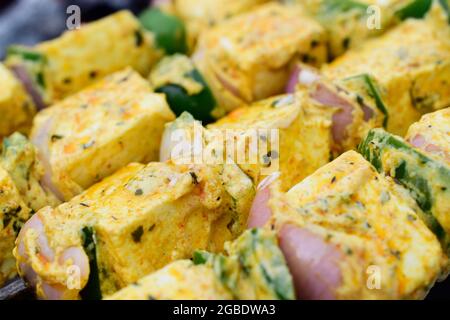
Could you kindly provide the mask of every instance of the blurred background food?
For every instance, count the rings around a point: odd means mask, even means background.
[[[5,55],[7,47],[13,43],[18,44],[30,45],[35,44],[41,41],[53,38],[62,33],[66,28],[66,18],[67,20],[66,8],[70,5],[78,5],[82,13],[81,17],[82,22],[86,22],[98,19],[121,9],[128,9],[136,13],[147,7],[151,1],[147,0],[0,0],[0,58],[3,59]]]

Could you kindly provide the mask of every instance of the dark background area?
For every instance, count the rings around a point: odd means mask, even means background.
[[[66,20],[68,16],[65,9],[72,4],[78,5],[81,9],[81,16],[82,22],[86,22],[95,20],[121,9],[129,9],[136,13],[138,13],[149,5],[151,1],[147,0],[44,0],[0,0],[0,58],[4,58],[6,49],[9,45],[14,44],[32,45],[38,42],[56,37],[66,30]]]
[[[0,0],[0,58],[3,58],[7,47],[12,44],[17,44],[32,45],[38,42],[56,37],[66,30],[66,20],[67,18],[66,9],[69,5],[74,4],[79,5],[81,9],[81,18],[83,22],[95,20],[118,10],[125,9],[129,9],[137,13],[146,8],[151,1],[149,0],[81,0],[77,1],[65,0]],[[444,282],[436,284],[426,299],[450,299],[450,278]]]

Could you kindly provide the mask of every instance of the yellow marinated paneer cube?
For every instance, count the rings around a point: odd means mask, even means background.
[[[210,87],[219,105],[227,111],[248,103],[282,93],[289,76],[290,70],[297,58],[317,66],[326,61],[327,56],[325,31],[317,22],[308,16],[300,6],[286,6],[276,3],[269,3],[258,7],[250,12],[239,15],[221,23],[205,32],[200,36],[196,52],[194,56],[194,61]]]
[[[251,10],[259,5],[269,2],[271,0],[217,0],[213,1],[207,0],[174,0],[173,2],[172,9],[176,15],[180,17],[185,22],[188,34],[188,40],[190,48],[194,48],[198,36],[205,30],[225,20],[237,15]]]
[[[421,120],[411,125],[405,138],[410,143],[415,147],[423,150],[428,155],[436,160],[445,162],[450,166],[450,107],[448,108],[431,113],[422,116]]]
[[[4,137],[16,131],[19,131],[27,134],[31,126],[32,119],[36,111],[35,106],[23,87],[19,80],[15,78],[14,74],[7,69],[4,65],[0,63],[0,81],[1,85],[0,92],[0,111],[1,115],[0,120],[0,141]]]
[[[129,11],[122,11],[83,26],[76,30],[66,32],[60,37],[54,40],[44,42],[32,48],[12,47],[8,53],[7,63],[23,78],[28,78],[28,82],[32,82],[33,89],[39,94],[42,101],[41,104],[47,105],[60,100],[78,91],[104,76],[129,66],[145,76],[149,72],[151,67],[162,54],[155,46],[153,34],[146,31],[142,28],[139,21]]]
[[[440,6],[434,6],[424,20],[411,19],[407,20],[379,38],[368,41],[360,47],[350,51],[327,66],[323,68],[324,75],[334,80],[338,80],[365,73],[373,76],[381,87],[382,95],[388,109],[389,117],[387,129],[395,134],[404,135],[411,124],[419,119],[422,114],[449,106],[450,102],[450,90],[448,90],[450,75],[450,27],[448,23],[448,18]]]
[[[50,188],[60,199],[68,200],[93,184],[131,162],[148,162],[157,159],[162,132],[165,123],[174,119],[174,115],[167,104],[163,95],[152,93],[148,82],[131,69],[126,69],[109,76],[80,92],[42,111],[35,117],[31,134],[31,139],[40,151],[40,156],[45,168],[44,184]]]
[[[203,265],[195,265],[189,260],[181,260],[172,263],[150,275],[145,277],[136,283],[129,286],[108,297],[106,300],[230,300],[233,298],[231,294],[222,284],[211,267]]]
[[[27,266],[37,273],[37,292],[40,297],[73,299],[78,297],[89,298],[111,294],[175,260],[190,258],[195,250],[202,249],[214,252],[222,251],[224,242],[236,238],[245,228],[248,213],[254,194],[253,182],[235,165],[176,165],[170,162],[164,163],[157,162],[146,165],[132,164],[90,188],[80,195],[54,209],[48,207],[38,211],[22,230],[15,253],[22,276],[26,274]],[[67,268],[79,267],[78,285],[73,285]],[[91,262],[86,266],[87,256]]]
[[[268,223],[277,230],[281,248],[286,258],[296,285],[297,298],[314,299],[398,299],[423,298],[439,276],[445,263],[445,256],[436,237],[427,227],[418,216],[419,208],[406,190],[397,184],[390,178],[376,172],[375,168],[359,154],[353,151],[349,151],[320,169],[284,194],[276,193],[276,185],[272,185],[274,195],[269,204],[273,214]]]
[[[13,254],[13,250],[15,243],[16,237],[24,223],[28,220],[31,215],[32,211],[24,202],[8,172],[0,165],[0,287],[8,280],[14,277],[17,273],[15,260]]]
[[[295,94],[282,95],[257,102],[247,107],[239,108],[215,123],[208,126],[209,131],[219,131],[225,136],[236,136],[236,141],[231,141],[235,145],[235,150],[229,149],[229,141],[227,140],[226,149],[227,153],[231,153],[237,164],[254,180],[255,184],[259,183],[264,177],[276,171],[280,171],[283,182],[283,189],[288,189],[294,184],[310,174],[329,161],[332,151],[333,139],[331,134],[332,116],[335,110],[319,103],[310,98],[307,92],[299,92]]]

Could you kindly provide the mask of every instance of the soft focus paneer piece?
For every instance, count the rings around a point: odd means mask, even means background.
[[[420,120],[409,127],[407,134],[404,138],[413,146],[422,150],[431,157],[444,162],[450,165],[450,107],[445,109],[424,115]]]
[[[390,115],[386,129],[395,134],[404,135],[411,124],[420,119],[421,114],[446,107],[450,104],[450,93],[448,89],[450,76],[450,27],[448,23],[448,17],[440,7],[435,5],[424,20],[410,19],[378,38],[366,42],[359,48],[350,51],[327,66],[323,68],[324,75],[334,80],[338,80],[365,73],[372,75],[382,88],[382,94]]]
[[[22,85],[15,77],[12,72],[7,69],[1,62],[0,64],[0,81],[1,85],[0,94],[0,111],[1,115],[0,122],[0,141],[4,137],[16,131],[19,131],[27,134],[31,126],[32,118],[36,112],[36,108],[32,101],[24,89]]]
[[[410,195],[408,191],[394,182],[391,178],[378,173],[375,168],[359,154],[353,151],[348,151],[332,162],[324,166],[285,193],[280,193],[276,183],[272,183],[268,188],[270,196],[265,198],[265,203],[253,204],[250,221],[273,228],[278,232],[280,247],[284,254],[296,286],[297,298],[304,299],[402,299],[423,298],[442,272],[446,262],[446,258],[436,237],[419,217],[420,209]],[[257,195],[255,201],[261,200],[261,195]]]
[[[276,171],[281,171],[283,183],[283,189],[287,189],[328,162],[332,153],[333,139],[331,133],[333,109],[323,105],[309,97],[306,91],[294,94],[283,95],[263,100],[246,107],[239,108],[215,123],[208,126],[209,130],[221,130],[224,134],[234,131],[240,139],[236,142],[237,153],[233,155],[236,162],[253,180],[256,185],[266,176]],[[258,146],[256,162],[240,160],[244,153],[243,150],[250,155],[253,150],[255,142]],[[249,141],[245,139],[246,135],[256,141]]]
[[[184,22],[186,26],[188,34],[188,42],[191,49],[195,47],[196,41],[200,34],[212,26],[232,17],[251,10],[259,5],[269,2],[271,0],[217,0],[213,1],[207,0],[173,0],[172,9],[176,15],[180,17]]]
[[[23,81],[26,79],[41,98],[41,105],[47,105],[65,98],[109,74],[129,66],[143,75],[147,75],[152,65],[163,54],[155,47],[153,34],[144,30],[141,26],[139,20],[134,17],[131,12],[121,11],[105,18],[82,26],[80,29],[66,32],[60,37],[54,40],[44,42],[32,48],[12,47],[8,53],[7,62],[15,71]]]
[[[175,260],[190,258],[195,250],[201,249],[217,252],[223,250],[224,242],[236,238],[245,228],[248,213],[254,194],[254,189],[251,181],[236,165],[176,165],[170,162],[164,163],[157,162],[146,165],[132,164],[90,188],[80,195],[54,209],[48,207],[37,212],[22,229],[15,252],[21,274],[37,287],[38,296],[49,299],[60,299],[89,298],[111,294]],[[80,269],[79,286],[70,286],[67,268],[76,266]]]
[[[222,284],[212,268],[204,265],[195,265],[189,260],[180,260],[170,264],[163,268],[143,278],[136,283],[129,286],[108,297],[106,300],[204,300],[230,300],[233,298],[231,294]]]
[[[269,3],[258,7],[250,12],[239,15],[221,23],[205,32],[200,36],[196,52],[193,57],[197,66],[209,85],[219,105],[229,111],[248,103],[282,93],[289,76],[290,70],[295,60],[299,58],[314,65],[320,65],[326,61],[327,56],[325,31],[317,22],[308,16],[300,6],[286,6],[276,3]]]
[[[295,299],[291,276],[282,253],[279,248],[275,233],[262,229],[246,230],[238,239],[226,244],[226,254],[214,254],[203,251],[194,252],[193,263],[189,260],[177,261],[131,285],[114,294],[107,299],[111,300],[182,299],[229,299],[250,300],[261,299],[265,300],[278,299]]]
[[[175,118],[166,102],[163,95],[152,93],[148,82],[131,69],[126,69],[106,77],[93,85],[51,107],[41,111],[35,118],[30,138],[39,150],[39,154],[45,168],[44,184],[50,188],[60,199],[68,200],[93,184],[131,162],[147,162],[158,159],[159,144],[165,123]]]
[[[23,224],[28,220],[31,215],[32,211],[23,201],[19,192],[7,171],[0,166],[0,287],[4,284],[6,280],[13,278],[17,273],[15,260],[13,256],[13,251],[15,240]]]

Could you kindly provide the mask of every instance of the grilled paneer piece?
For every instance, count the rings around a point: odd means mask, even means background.
[[[284,254],[295,283],[297,298],[304,299],[390,299],[423,298],[439,276],[445,266],[446,259],[438,240],[419,217],[421,211],[406,189],[396,184],[390,177],[377,173],[375,168],[360,155],[353,151],[348,151],[334,161],[320,169],[284,194],[280,193],[276,183],[266,184],[260,189],[252,208],[249,221],[252,227],[262,225],[273,228],[278,232],[280,247]]]
[[[409,19],[380,37],[366,42],[360,47],[350,51],[327,66],[323,70],[325,76],[335,80],[341,80],[359,74],[369,74],[376,80],[381,87],[381,93],[388,109],[388,113],[392,115],[388,120],[387,129],[395,134],[403,135],[411,124],[418,120],[423,113],[444,108],[450,106],[450,91],[448,90],[450,74],[450,26],[448,22],[448,17],[440,7],[436,5],[424,20]]]
[[[197,48],[193,58],[198,68],[210,86],[219,106],[223,107],[226,111],[230,111],[241,105],[282,93],[289,76],[289,72],[295,60],[299,58],[314,65],[319,65],[325,61],[327,56],[325,31],[316,21],[309,17],[300,6],[285,6],[275,3],[269,3],[258,7],[250,12],[239,15],[221,23],[205,32],[200,36]]]
[[[109,76],[80,92],[42,111],[35,117],[30,138],[39,150],[39,154],[45,169],[44,184],[48,187],[62,200],[68,200],[93,184],[131,162],[146,162],[158,159],[159,144],[165,123],[175,119],[162,94],[152,93],[148,82],[131,69],[125,69]]]
[[[31,126],[32,118],[36,112],[36,108],[32,101],[27,94],[22,85],[4,65],[0,63],[0,82],[2,86],[0,90],[0,111],[1,115],[0,122],[0,142],[3,137],[7,136],[15,131],[19,131],[27,134]]]
[[[108,298],[110,300],[180,299],[289,299],[294,299],[294,293],[292,280],[281,252],[277,245],[277,240],[274,233],[261,229],[246,230],[237,240],[226,244],[226,255],[203,252],[194,252],[193,263],[188,260],[177,261],[154,273],[144,278],[137,283],[121,290]]]
[[[332,118],[335,109],[323,105],[311,98],[306,91],[297,93],[278,96],[254,103],[248,107],[239,108],[217,122],[208,126],[209,131],[218,132],[226,137],[236,135],[235,150],[231,149],[227,139],[226,152],[231,155],[236,162],[253,180],[256,185],[267,175],[279,170],[283,177],[283,188],[287,189],[329,161],[333,146],[333,139],[331,134]]]
[[[448,148],[448,131],[436,129],[433,136],[427,135],[427,140],[415,134],[413,142],[417,145],[424,139],[424,143],[416,147],[405,141],[400,137],[388,133],[381,129],[373,129],[360,145],[359,150],[378,170],[393,178],[407,188],[423,212],[420,216],[440,240],[446,253],[450,255],[450,167],[448,161],[436,156],[436,152],[429,152],[430,146],[435,150],[439,149],[439,141],[447,140],[444,145]],[[412,127],[414,132],[422,123],[432,123],[429,118],[442,119],[438,116],[446,112],[443,110],[429,116],[425,116],[423,121]],[[448,120],[441,122],[433,122],[432,126],[444,128],[449,124]]]
[[[36,105],[40,108],[60,100],[78,91],[104,76],[129,66],[146,76],[152,65],[163,53],[155,47],[153,34],[145,30],[137,19],[129,11],[122,11],[97,21],[83,26],[79,30],[66,32],[60,38],[42,43],[33,48],[11,47],[8,53],[7,63],[26,86],[30,94],[34,98]]]
[[[235,165],[178,165],[167,163],[134,164],[122,169],[68,202],[54,209],[48,207],[37,212],[21,231],[15,253],[21,275],[26,277],[37,289],[38,297],[53,299],[99,298],[103,295],[111,294],[175,260],[190,258],[195,250],[201,249],[217,252],[222,250],[224,242],[236,238],[245,228],[249,208],[254,195],[254,190],[251,180]],[[73,285],[69,270],[78,269],[78,285]]]

